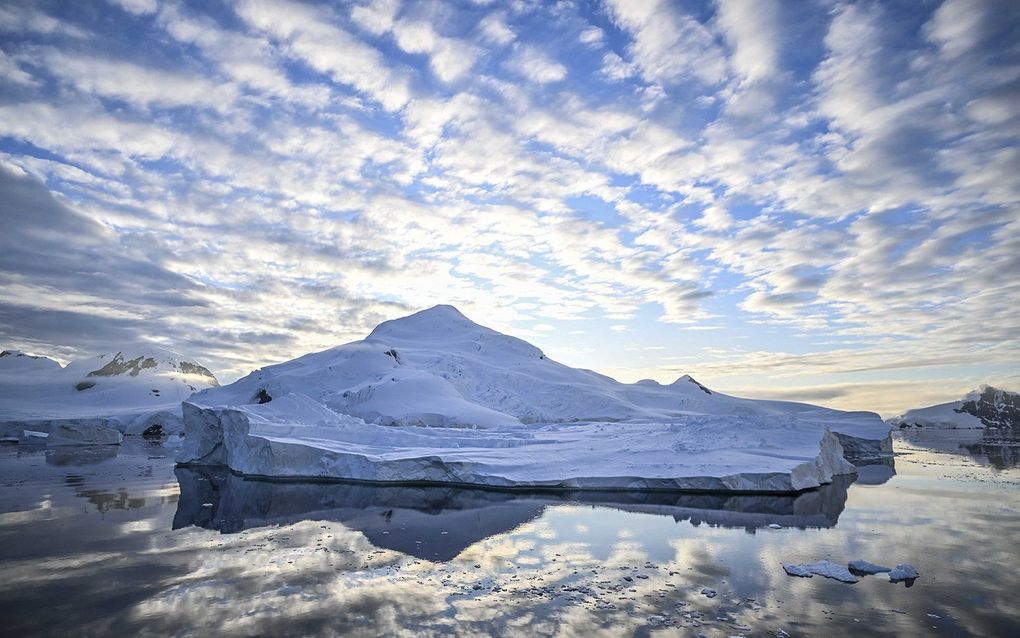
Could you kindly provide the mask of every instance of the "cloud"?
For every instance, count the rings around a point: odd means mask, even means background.
[[[110,98],[121,99],[142,107],[156,106],[161,107],[204,107],[228,112],[237,93],[232,85],[196,75],[170,70],[149,68],[113,59],[78,54],[69,56],[53,48],[34,55],[43,62],[47,71],[76,87],[80,91]]]
[[[779,6],[772,0],[719,0],[717,20],[734,50],[730,63],[743,78],[750,82],[768,78],[779,71],[779,57],[778,46],[782,41],[779,31]]]
[[[111,0],[111,2],[131,14],[141,16],[154,14],[158,10],[158,6],[156,0]]]
[[[513,30],[507,24],[504,16],[500,12],[495,12],[487,15],[480,21],[478,27],[485,40],[496,45],[508,45],[516,39],[516,35]]]
[[[408,74],[399,68],[391,68],[377,49],[363,43],[337,24],[336,16],[326,9],[292,2],[265,2],[261,0],[241,0],[237,7],[238,15],[252,27],[268,34],[279,42],[288,55],[303,62],[313,69],[331,76],[335,81],[352,87],[376,100],[388,110],[399,110],[411,97]]]
[[[707,84],[720,83],[725,77],[725,56],[708,28],[690,16],[677,10],[664,0],[654,0],[647,2],[630,2],[626,0],[608,0],[607,5],[611,15],[617,26],[632,36],[633,40],[626,50],[644,79],[653,82],[673,82],[691,78]]]
[[[605,34],[603,30],[594,26],[590,26],[581,31],[581,32],[578,36],[579,41],[585,44],[592,45],[601,44],[605,38]]]
[[[253,367],[362,336],[376,321],[446,300],[496,326],[563,353],[568,363],[643,378],[662,372],[661,361],[630,354],[669,343],[662,355],[739,388],[780,384],[808,387],[846,386],[841,405],[878,400],[862,383],[922,373],[941,389],[954,377],[1004,376],[1017,355],[1020,248],[1016,56],[1014,3],[942,3],[906,7],[841,2],[802,8],[795,23],[782,2],[614,2],[592,12],[568,3],[480,4],[454,11],[442,3],[356,2],[339,9],[326,3],[241,0],[223,13],[194,2],[137,4],[138,14],[102,4],[92,12],[44,12],[41,4],[7,3],[0,10],[0,73],[6,89],[0,104],[0,156],[12,167],[3,187],[16,192],[26,178],[70,212],[52,217],[53,224],[77,230],[84,245],[68,254],[112,251],[131,286],[99,290],[94,277],[70,256],[4,262],[6,336],[67,355],[105,339],[161,338],[208,360],[224,379]],[[33,247],[45,229],[14,215],[12,236]],[[595,349],[584,334],[606,335]]]
[[[567,77],[568,69],[564,66],[547,55],[537,48],[532,46],[520,46],[514,53],[507,64],[510,69],[521,76],[533,82],[541,84],[555,83],[563,80]]]
[[[46,35],[65,36],[76,38],[83,38],[88,37],[86,31],[64,21],[37,10],[29,4],[8,3],[0,7],[0,31],[12,34],[19,34],[30,33]]]
[[[351,10],[351,18],[358,26],[375,35],[381,35],[391,30],[400,7],[400,0],[374,0],[354,6]]]
[[[393,33],[395,40],[400,48],[409,53],[428,54],[430,58],[430,66],[437,77],[444,82],[452,82],[461,78],[472,68],[477,52],[473,46],[459,40],[438,36],[428,22],[401,20],[393,25]]]
[[[37,180],[10,165],[0,165],[0,192],[4,193],[0,207],[0,215],[5,221],[5,231],[0,238],[0,271],[5,291],[2,307],[4,336],[43,343],[80,343],[79,334],[91,334],[90,343],[114,337],[114,341],[136,341],[143,336],[153,318],[171,308],[177,312],[206,305],[195,282],[162,266],[160,252],[164,247],[158,241],[142,246],[123,242],[114,232],[83,215],[57,199]]]

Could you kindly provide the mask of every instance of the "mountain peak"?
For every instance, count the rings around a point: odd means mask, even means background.
[[[466,330],[477,331],[489,330],[470,320],[455,307],[447,304],[439,304],[406,316],[380,323],[370,334],[368,338],[401,337],[425,337],[445,335]]]
[[[684,374],[671,384],[673,386],[681,386],[687,383],[693,384],[694,385],[707,394],[711,395],[712,391],[689,375],[690,374]]]

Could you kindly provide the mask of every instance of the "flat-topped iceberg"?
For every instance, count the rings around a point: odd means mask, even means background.
[[[467,484],[503,488],[696,490],[788,492],[816,487],[855,470],[844,456],[846,446],[873,454],[890,450],[889,426],[872,413],[848,413],[795,403],[741,399],[716,393],[685,375],[669,386],[647,381],[626,385],[603,375],[558,364],[530,344],[473,323],[450,306],[437,307],[379,325],[366,339],[259,370],[232,384],[194,394],[183,407],[186,438],[177,460],[186,464],[225,465],[239,473],[254,476],[320,478],[389,482]]]

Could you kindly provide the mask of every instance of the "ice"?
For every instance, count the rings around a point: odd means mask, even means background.
[[[890,582],[897,583],[903,581],[911,581],[919,577],[918,571],[911,564],[899,564],[888,573]]]
[[[868,562],[863,560],[851,560],[848,565],[850,571],[857,574],[870,575],[886,572],[890,572],[892,568],[886,567]]]
[[[802,566],[796,564],[784,563],[783,567],[787,574],[792,576],[808,578],[813,577],[813,573]]]
[[[363,340],[258,370],[231,385],[202,391],[185,402],[183,416],[187,435],[177,460],[187,464],[223,464],[242,474],[281,477],[329,478],[398,482],[414,481],[508,487],[548,487],[582,489],[689,489],[780,492],[797,491],[829,483],[833,476],[856,471],[843,455],[848,446],[883,452],[891,449],[889,427],[872,413],[848,413],[795,403],[741,399],[714,392],[685,375],[669,386],[647,381],[630,384],[554,362],[531,344],[473,323],[449,305],[381,324]]]
[[[787,574],[794,576],[811,578],[814,574],[848,583],[854,583],[858,582],[858,578],[853,575],[846,567],[826,560],[822,560],[814,563],[798,564],[783,563],[783,567]]]
[[[61,424],[54,428],[49,434],[46,445],[53,447],[58,446],[91,445],[119,445],[123,440],[123,435],[117,430],[97,423],[78,422],[71,424]]]
[[[114,354],[102,355],[74,361],[63,367],[52,359],[7,350],[0,353],[0,437],[13,440],[24,430],[46,433],[61,425],[88,427],[98,423],[126,434],[141,434],[154,428],[163,433],[183,432],[180,403],[198,390],[219,385],[214,376],[200,364],[179,354],[147,346],[118,349]]]
[[[23,430],[19,437],[18,442],[23,445],[45,445],[49,437],[49,433],[30,430]]]

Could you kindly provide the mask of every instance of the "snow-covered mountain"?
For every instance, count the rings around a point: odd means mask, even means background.
[[[970,429],[988,428],[1011,429],[1020,432],[1020,393],[1002,390],[983,384],[980,388],[967,394],[960,400],[927,407],[909,410],[888,420],[889,424],[902,429],[917,428]]]
[[[98,420],[123,432],[135,433],[155,424],[162,425],[164,431],[180,430],[180,403],[197,391],[219,385],[212,373],[198,362],[177,353],[148,346],[138,346],[74,361],[63,367],[52,359],[9,350],[0,353],[0,422],[4,422],[6,429],[16,428],[18,423],[29,423],[32,429],[46,431],[58,420]]]
[[[437,306],[407,317],[382,323],[365,339],[258,370],[230,385],[199,392],[185,404],[186,442],[182,462],[226,464],[241,473],[395,480],[419,480],[507,485],[575,485],[617,487],[620,480],[647,487],[718,487],[722,489],[798,489],[828,481],[834,471],[850,471],[842,457],[844,449],[876,452],[889,449],[888,427],[873,413],[848,413],[797,403],[743,399],[716,393],[685,375],[667,386],[650,380],[628,385],[589,370],[575,369],[551,360],[532,344],[473,323],[452,306]],[[777,475],[773,483],[744,480],[747,474]],[[683,482],[692,477],[708,477],[703,481]]]
[[[195,403],[214,405],[239,405],[267,402],[286,393],[301,393],[333,411],[382,425],[421,425],[482,428],[533,423],[662,419],[695,414],[728,415],[748,418],[795,414],[810,415],[812,419],[843,423],[854,418],[852,414],[799,403],[742,399],[714,392],[685,374],[667,386],[648,379],[629,385],[589,370],[572,368],[549,359],[540,349],[522,340],[472,322],[452,306],[442,305],[378,325],[365,339],[258,370],[232,384],[203,391],[192,398]]]

